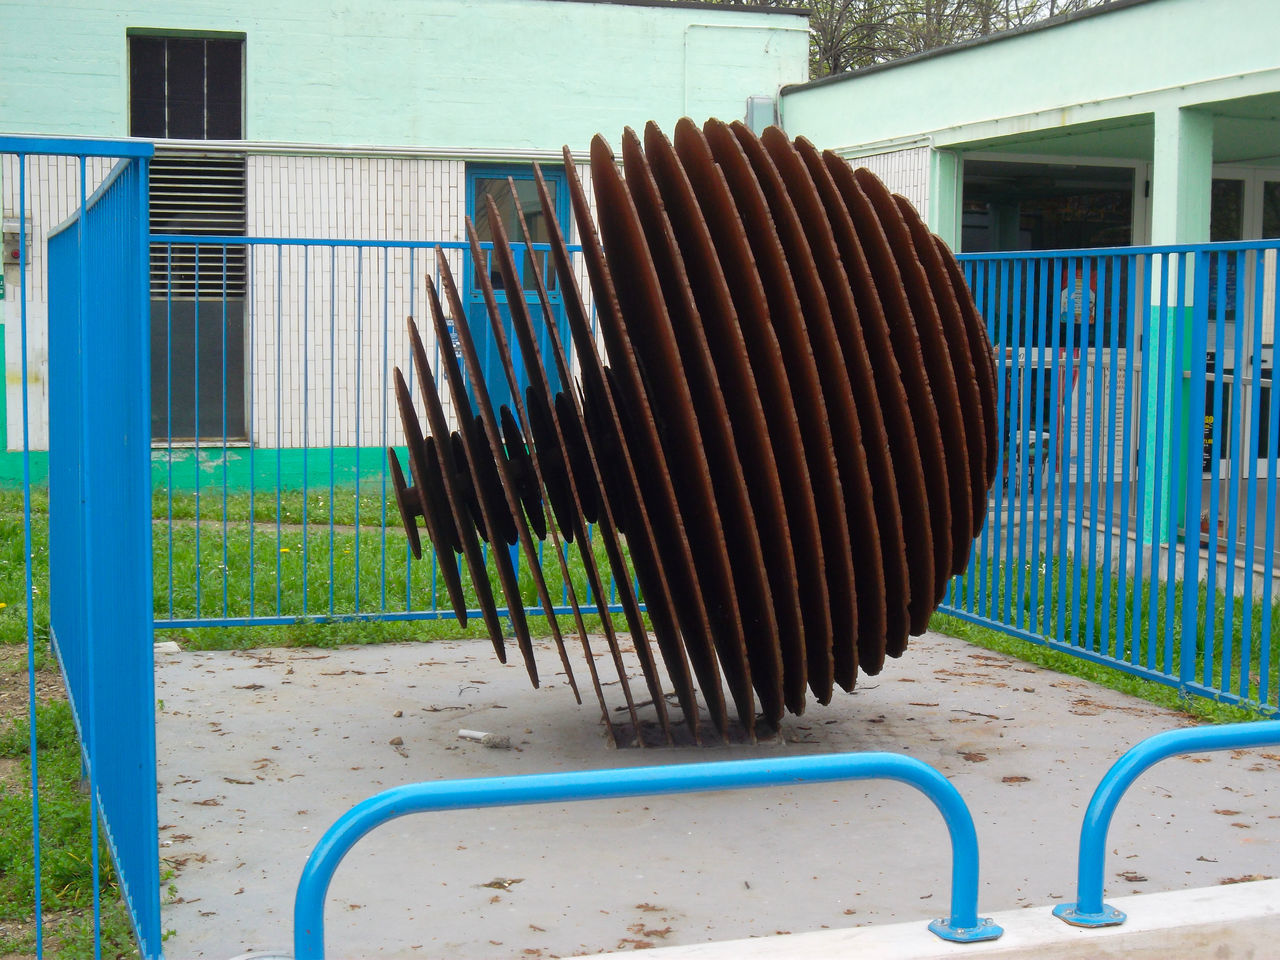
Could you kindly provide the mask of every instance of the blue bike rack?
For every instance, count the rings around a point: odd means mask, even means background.
[[[852,753],[846,754],[732,761],[418,783],[386,790],[356,805],[333,824],[316,845],[302,873],[295,899],[294,957],[298,960],[324,960],[323,910],[329,884],[339,863],[357,842],[377,826],[406,815],[423,812],[740,789],[758,787],[875,779],[899,781],[918,789],[928,797],[942,815],[949,832],[953,852],[950,916],[930,922],[929,929],[944,940],[966,942],[997,939],[1004,931],[990,919],[977,916],[978,855],[977,838],[971,815],[957,789],[934,768],[914,758],[888,753]]]
[[[1280,721],[1258,721],[1236,724],[1168,731],[1150,737],[1131,748],[1114,764],[1100,782],[1085,813],[1081,831],[1076,902],[1059,904],[1052,913],[1068,924],[1084,927],[1102,927],[1122,924],[1127,917],[1123,912],[1103,902],[1104,870],[1106,839],[1112,816],[1122,796],[1141,774],[1159,761],[1178,755],[1273,745],[1280,745]]]

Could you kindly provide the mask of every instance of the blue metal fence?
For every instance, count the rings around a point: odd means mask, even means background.
[[[1277,393],[1272,389],[1277,278],[1277,241],[1186,246],[963,256],[963,267],[996,348],[1002,441],[997,480],[967,574],[950,585],[944,612],[1182,689],[1229,701],[1277,708],[1277,669],[1270,638],[1276,590]]]
[[[143,957],[161,956],[155,769],[153,650],[151,625],[148,449],[146,383],[145,283],[148,144],[0,139],[0,151],[18,154],[21,202],[25,205],[27,156],[35,154],[77,155],[79,198],[76,215],[48,235],[50,635],[78,730],[91,811],[94,930],[101,930],[101,886],[105,868],[99,861],[99,828],[101,824]],[[31,738],[37,934],[40,939],[39,810],[31,559],[30,482],[27,472],[28,659],[31,688]],[[103,183],[89,196],[87,157],[122,157]],[[23,363],[28,361],[26,263],[22,263]],[[23,375],[24,455],[29,459],[29,379]]]
[[[153,234],[152,241],[153,415],[154,546],[156,566],[155,620],[156,628],[287,624],[352,620],[451,619],[435,556],[413,561],[394,505],[386,449],[392,445],[405,460],[399,414],[389,400],[392,369],[399,364],[414,383],[405,319],[425,309],[428,272],[438,245],[455,261],[455,275],[471,277],[467,245],[455,242],[318,240]],[[558,562],[542,557],[557,613],[569,612],[568,584]],[[196,381],[192,413],[175,408],[175,378],[185,371]],[[536,243],[532,250],[547,275],[549,247]],[[476,328],[482,364],[492,343]],[[572,585],[577,596],[593,599],[585,579]],[[192,436],[181,436],[179,422],[205,426]],[[456,347],[428,340],[436,365],[442,350]],[[526,600],[531,610],[538,604],[530,580]],[[242,282],[227,264],[245,263]],[[619,612],[609,583],[609,606]],[[201,409],[215,404],[212,418]],[[241,423],[239,436],[227,426]]]

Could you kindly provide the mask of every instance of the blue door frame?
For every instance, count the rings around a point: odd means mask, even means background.
[[[504,224],[513,247],[521,238],[518,222],[513,223],[511,196],[507,178],[515,181],[522,209],[535,241],[532,256],[520,257],[517,249],[517,266],[525,300],[536,328],[540,330],[539,344],[552,391],[562,389],[554,365],[549,362],[549,342],[544,328],[531,263],[534,256],[548,287],[548,295],[562,343],[569,343],[560,280],[550,268],[549,251],[538,242],[544,235],[538,230],[542,215],[534,188],[533,170],[530,165],[488,165],[468,164],[466,180],[466,211],[483,241],[491,238],[484,196],[491,194],[504,216]],[[497,351],[470,251],[464,256],[464,297],[467,316],[484,372],[487,390],[494,410],[512,405],[512,399]],[[528,385],[507,307],[510,291],[503,289],[495,268],[490,271],[496,301],[503,319],[504,334],[513,356],[518,384],[523,392]],[[543,177],[556,202],[556,216],[568,239],[569,207],[564,171],[558,167],[542,167]],[[474,404],[476,391],[473,384],[471,392]]]

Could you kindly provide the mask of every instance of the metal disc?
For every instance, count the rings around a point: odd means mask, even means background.
[[[914,248],[910,231],[895,201],[883,183],[868,170],[862,168],[851,173],[875,211],[898,267],[902,288],[917,336],[935,410],[937,414],[947,472],[951,552],[944,572],[935,584],[935,603],[945,597],[946,583],[953,571],[965,567],[969,550],[972,511],[967,440],[954,369],[946,343],[937,304],[926,273]],[[825,155],[828,165],[850,170],[847,163],[829,152]],[[837,184],[844,174],[837,174]]]
[[[811,223],[813,246],[776,164],[757,136],[737,121],[730,128],[751,165],[769,209],[802,316],[801,333],[808,339],[830,429],[837,470],[834,506],[818,505],[822,515],[829,580],[855,575],[852,559],[841,564],[830,559],[853,549],[849,518],[858,516],[859,507],[871,506],[881,570],[859,573],[857,599],[860,604],[868,594],[879,595],[883,606],[883,625],[878,637],[866,626],[875,620],[869,613],[859,616],[858,649],[860,670],[873,675],[882,669],[888,636],[906,636],[908,584],[897,489],[884,421],[866,349],[831,232],[811,182],[798,157],[792,154],[792,164]],[[814,245],[824,250],[823,259],[833,277],[836,307],[830,302],[815,260]],[[841,324],[848,345],[842,346],[832,313],[841,302],[852,318]],[[858,475],[866,471],[871,497],[863,502]],[[811,470],[819,496],[819,470]]]
[[[745,228],[767,301],[768,318],[776,335],[782,368],[795,405],[814,512],[791,517],[791,528],[800,580],[802,608],[808,623],[820,603],[828,608],[812,630],[813,636],[826,636],[844,687],[852,686],[864,649],[882,660],[885,628],[885,600],[879,541],[872,505],[872,492],[846,374],[844,396],[832,398],[832,404],[845,403],[840,422],[852,430],[835,440],[812,344],[796,286],[763,189],[740,142],[726,124],[709,119],[703,132],[729,187]],[[861,576],[855,573],[849,526],[856,523],[859,530]],[[848,464],[845,490],[841,490],[837,444]],[[814,689],[818,702],[825,703],[832,693],[828,684],[824,694]],[[857,638],[856,656],[841,652]],[[834,620],[845,633],[833,629]]]
[[[540,489],[525,439],[509,407],[503,405],[498,413],[504,445],[516,484],[516,491],[527,517],[531,530],[541,542],[547,535],[546,522]]]
[[[949,352],[963,418],[968,454],[967,461],[971,502],[969,514],[970,525],[952,546],[962,548],[957,565],[953,565],[952,575],[961,574],[967,565],[972,538],[979,529],[986,509],[987,485],[985,474],[985,429],[979,385],[960,306],[944,263],[933,241],[933,237],[915,209],[905,197],[894,195],[893,199],[910,231],[912,245],[927,275],[927,282],[934,295],[943,329],[945,347]]]
[[[450,542],[450,536],[458,537],[457,523],[447,524],[443,518],[450,511],[446,492],[440,500],[444,480],[442,471],[439,475],[439,487],[434,477],[439,461],[429,462],[427,458],[427,447],[412,405],[410,390],[398,368],[395,372],[395,389],[409,452],[409,465],[424,513],[424,519],[438,558],[437,568],[445,582],[447,593],[456,617],[463,626],[467,621],[467,605],[458,569],[454,559],[454,547]],[[486,623],[497,623],[496,614],[486,611],[481,591],[477,590],[479,604]],[[493,644],[500,660],[505,662],[505,649],[500,634]],[[426,403],[429,411],[432,401],[427,397]]]
[[[926,495],[916,510],[902,505],[912,585],[910,607],[911,633],[923,633],[934,608],[938,580],[949,571],[950,551],[949,489],[941,438],[918,342],[895,263],[877,219],[852,178],[841,178],[839,185],[812,144],[800,137],[795,144],[818,186],[835,230],[865,333],[872,329],[877,340],[883,330],[889,334],[882,343],[869,347],[879,363],[885,349],[895,357],[915,433]],[[853,198],[844,195],[850,185],[855,189]]]
[[[900,601],[887,608],[886,654],[898,657],[905,650],[919,596],[926,605],[932,594],[932,551],[928,514],[928,503],[915,429],[888,330],[873,286],[862,283],[862,301],[855,300],[853,282],[841,253],[850,248],[849,263],[853,264],[860,255],[854,231],[827,172],[820,164],[812,170],[781,131],[769,127],[760,138],[763,146],[777,167],[807,233],[831,311],[832,319],[850,375],[859,412],[874,401],[883,413],[899,510],[899,523],[893,527],[881,523],[882,556],[897,557],[892,538],[897,531],[905,578],[899,581]],[[886,592],[893,590],[893,566],[886,566]],[[829,218],[824,193],[835,207]],[[896,615],[906,609],[905,619]],[[881,513],[887,509],[881,500]]]
[[[632,130],[624,132],[624,169],[664,299],[668,308],[676,360],[685,375],[715,498],[715,507],[729,555],[739,560],[731,566],[753,684],[767,720],[774,725],[795,699],[804,700],[804,664],[786,692],[773,585],[755,516],[767,510],[778,529],[770,541],[790,555],[790,544],[760,402],[725,289],[714,324],[704,329],[711,317],[700,313],[690,282],[692,274],[713,285],[720,269],[705,229],[696,240],[680,212],[697,219],[697,206],[686,181],[664,198],[654,176],[683,181],[676,155],[669,150],[654,161],[663,164],[662,173],[650,167]],[[772,486],[776,496],[769,496],[759,474],[765,458],[774,475]],[[793,563],[788,593],[775,598],[796,602]],[[657,355],[650,368],[662,371],[671,360]],[[640,354],[655,343],[647,338],[636,343]],[[797,613],[787,632],[803,630]],[[747,433],[752,445],[744,448],[740,436]],[[721,349],[719,358],[709,342],[715,340]],[[662,389],[661,381],[650,384],[650,392]],[[751,481],[756,480],[756,498],[752,498]]]
[[[754,699],[741,610],[708,462],[671,322],[631,196],[616,167],[614,155],[602,137],[592,139],[591,166],[602,239],[618,299],[620,321],[613,336],[638,363],[637,371],[654,412],[680,512],[690,533],[690,544],[695,560],[695,572],[710,603],[709,612],[720,661],[741,720],[754,719]],[[775,703],[765,705],[777,710],[782,698],[779,688]]]
[[[979,387],[985,431],[985,488],[989,489],[995,480],[999,450],[999,421],[996,410],[997,402],[997,378],[993,350],[987,331],[959,265],[950,249],[941,238],[934,235],[934,244],[952,280],[952,289],[956,293],[968,340],[971,355],[975,362],[975,374]],[[985,508],[972,535],[976,536],[985,515]]]
[[[436,248],[439,277],[448,299],[450,312],[457,320],[454,327],[471,383],[475,386],[481,415],[470,423],[462,423],[459,430],[475,484],[475,490],[485,524],[493,536],[491,554],[507,604],[507,612],[530,679],[535,687],[540,684],[522,596],[510,553],[500,546],[497,535],[511,529],[510,544],[516,540],[516,512],[506,500],[497,460],[505,462],[491,408],[488,404],[473,341],[449,266],[442,249]],[[442,350],[440,354],[455,407],[463,407],[460,398],[466,396],[466,384],[454,350]],[[439,342],[449,343],[450,330],[434,290],[430,290],[433,324]]]
[[[617,333],[621,325],[616,292],[572,157],[566,148],[564,152],[569,190],[601,326],[615,369],[623,371],[620,379],[601,365],[589,323],[581,312],[570,308],[568,315],[586,395],[601,397],[609,412],[609,418],[587,418],[588,428],[594,422],[603,426],[608,444],[620,439],[619,461],[627,466],[626,483],[617,485],[618,492],[634,493],[634,504],[622,504],[640,521],[628,537],[636,570],[647,596],[669,595],[678,620],[691,663],[715,729],[724,740],[728,737],[726,707],[712,637],[711,619],[696,573],[689,537],[682,519],[648,399],[644,391],[629,343]],[[551,244],[561,276],[570,261],[562,240]],[[743,724],[753,735],[755,715],[748,711]],[[653,521],[655,515],[663,518],[661,524]],[[543,190],[544,209],[549,203]],[[599,450],[600,438],[592,438]]]
[[[415,559],[421,559],[422,555],[421,543],[416,518],[423,515],[416,487],[411,492],[406,484],[403,472],[394,448],[388,447],[387,452],[394,497],[406,536]]]

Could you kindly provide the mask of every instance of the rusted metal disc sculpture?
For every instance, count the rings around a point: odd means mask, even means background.
[[[616,735],[564,546],[574,542],[635,737],[643,743],[638,705],[627,680],[627,657],[637,657],[661,734],[671,742],[668,689],[694,739],[699,739],[699,700],[721,738],[729,736],[729,705],[749,738],[760,721],[774,728],[785,712],[802,713],[809,693],[821,703],[904,652],[909,635],[922,633],[951,576],[962,573],[983,520],[996,463],[995,372],[987,334],[954,258],[904,198],[892,195],[874,175],[771,127],[759,138],[743,125],[682,120],[671,140],[653,124],[623,134],[621,161],[598,135],[590,145],[595,217],[565,149],[569,190],[606,365],[541,173],[534,170],[550,242],[549,264],[561,289],[571,344],[561,342],[538,257],[525,262],[538,298],[534,310],[518,295],[499,306],[490,277],[512,292],[523,287],[510,244],[532,242],[521,212],[521,236],[508,238],[491,197],[492,259],[476,276],[512,402],[495,410],[488,397],[476,344],[444,253],[436,253],[441,293],[430,289],[429,306],[436,342],[449,345],[434,372],[413,319],[409,321],[413,368],[427,413],[423,432],[406,378],[395,371],[412,487],[391,449],[391,476],[410,546],[420,557],[419,516],[436,551],[448,599],[462,622],[478,607],[500,659],[505,658],[502,607],[535,686],[538,674],[512,547],[518,544],[569,682],[578,691],[538,547],[549,538],[609,735]],[[602,546],[630,637],[620,637],[607,610],[611,588],[596,556]],[[469,220],[470,248],[476,264],[487,260]],[[466,594],[456,556],[465,561],[471,593]]]

